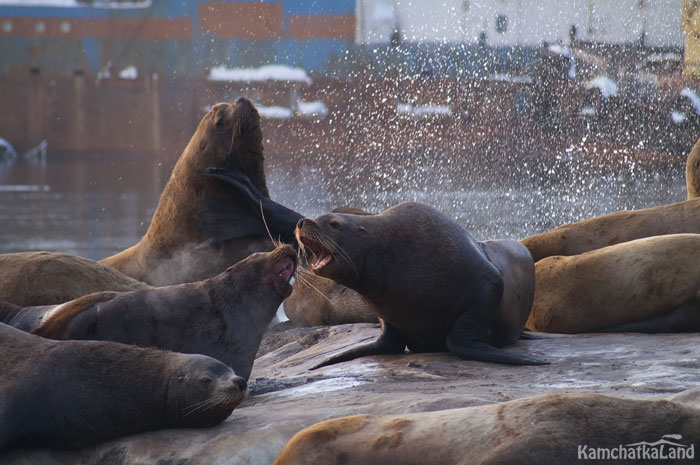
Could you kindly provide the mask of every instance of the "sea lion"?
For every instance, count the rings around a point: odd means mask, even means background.
[[[377,316],[364,302],[356,292],[331,280],[305,272],[303,261],[298,278],[294,283],[292,294],[284,301],[284,310],[286,315],[295,326],[310,326],[333,325],[351,323],[378,322]],[[223,181],[242,195],[250,210],[250,214],[261,215],[270,234],[276,239],[296,244],[294,233],[297,224],[304,216],[268,198],[260,192],[246,175],[238,171],[212,167],[199,173],[203,175],[214,177]],[[338,207],[332,212],[365,215],[369,213],[357,208],[347,207]],[[228,231],[229,236],[236,232]]]
[[[604,247],[641,238],[661,235],[685,233],[700,233],[700,202],[697,198],[700,191],[700,140],[698,140],[689,154],[686,164],[686,176],[687,200],[680,202],[638,210],[620,211],[563,225],[551,230],[524,238],[520,242],[528,248],[535,262],[551,256],[569,256],[583,253]]]
[[[564,225],[552,230],[524,238],[520,242],[528,248],[535,262],[551,256],[572,256],[616,244],[646,237],[683,233],[700,233],[700,197],[676,203],[633,211],[620,211]]]
[[[89,295],[55,307],[29,307],[14,315],[7,323],[23,328],[34,326],[33,334],[52,339],[99,340],[119,342],[186,353],[204,354],[217,359],[228,365],[240,376],[248,378],[263,334],[281,303],[291,292],[290,280],[296,268],[296,252],[291,246],[283,245],[271,252],[257,253],[243,260],[215,277],[198,282],[123,293],[106,292]]]
[[[700,234],[679,234],[645,238],[606,247],[570,257],[556,256],[541,260],[535,264],[536,290],[531,313],[526,325],[529,330],[564,333],[576,333],[596,331],[689,332],[700,332]]]
[[[160,198],[149,228],[139,243],[115,255],[102,259],[100,263],[109,267],[101,267],[81,258],[63,254],[42,253],[42,269],[32,263],[34,253],[22,253],[0,256],[0,299],[22,306],[56,304],[98,291],[121,291],[147,287],[132,280],[126,280],[114,269],[135,280],[158,286],[198,281],[215,275],[254,252],[272,250],[272,246],[258,213],[251,215],[247,207],[241,205],[240,195],[223,184],[198,175],[197,171],[212,166],[221,166],[244,173],[263,196],[268,197],[264,171],[264,160],[260,117],[254,105],[248,99],[240,98],[234,104],[218,103],[203,118],[175,166]]]
[[[152,287],[127,276],[112,268],[78,256],[55,252],[26,252],[16,253],[0,254],[0,301],[7,301],[23,307],[30,306],[59,304],[92,293],[106,290],[123,291],[146,289]]]
[[[239,171],[247,175],[263,196],[270,197],[266,186],[260,117],[254,105],[248,99],[240,98],[233,104],[220,103],[213,106],[203,118],[179,159],[162,193],[147,232],[137,244],[115,255],[103,259],[99,262],[110,266],[140,281],[159,286],[202,280],[215,275],[254,252],[272,249],[271,244],[258,217],[253,218],[253,228],[249,230],[249,224],[226,224],[227,228],[240,229],[239,238],[212,237],[211,226],[209,233],[201,231],[202,214],[213,224],[227,223],[228,215],[246,218],[239,210],[236,194],[222,184],[197,174],[198,170],[216,166]]]
[[[13,443],[39,447],[79,447],[149,430],[183,427],[188,428],[213,426],[223,421],[244,398],[247,388],[246,381],[221,362],[202,355],[188,355],[135,347],[111,342],[77,341],[53,341],[28,334],[0,323],[0,450]]]
[[[687,199],[693,199],[700,196],[700,138],[693,147],[686,161],[686,170],[685,170],[687,194]]]
[[[529,313],[534,293],[534,266],[528,250],[516,241],[493,241],[482,243],[475,241],[464,228],[434,208],[424,204],[408,202],[393,207],[377,215],[327,214],[314,219],[301,219],[295,231],[300,245],[306,247],[312,252],[311,270],[318,275],[335,281],[357,292],[382,321],[382,333],[375,342],[355,348],[331,358],[318,366],[323,366],[364,356],[386,353],[403,353],[406,347],[415,352],[449,351],[463,358],[509,364],[541,364],[546,363],[533,357],[508,352],[498,348],[515,342],[519,338]]]
[[[378,323],[377,315],[366,304],[358,293],[331,280],[300,270],[291,294],[284,302],[284,310],[286,315],[293,324],[298,327],[306,327],[355,323]]]
[[[595,394],[548,394],[491,405],[400,415],[361,415],[328,420],[303,429],[288,442],[275,460],[274,465],[316,465],[332,463],[373,464],[451,464],[494,465],[498,464],[545,465],[584,463],[590,458],[592,462],[628,464],[646,462],[644,454],[664,452],[667,458],[652,463],[690,463],[697,457],[700,438],[700,409],[667,400],[628,399]]]

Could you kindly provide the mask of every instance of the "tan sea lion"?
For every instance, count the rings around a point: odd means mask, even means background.
[[[271,249],[271,244],[259,219],[255,218],[251,230],[248,224],[226,225],[241,230],[238,238],[213,237],[215,233],[202,231],[202,216],[213,215],[212,223],[226,222],[226,214],[236,215],[237,209],[236,195],[224,184],[199,175],[197,171],[214,166],[236,170],[247,175],[264,196],[269,197],[265,181],[263,148],[259,114],[250,100],[240,98],[233,104],[218,103],[203,118],[175,166],[161,196],[147,232],[137,244],[100,262],[140,281],[160,286],[201,280],[215,275],[254,252]]]
[[[646,237],[683,233],[700,233],[700,199],[696,198],[681,202],[634,211],[620,211],[564,225],[552,230],[524,238],[520,242],[528,248],[535,262],[551,256],[568,256],[580,254],[608,246]]]
[[[295,231],[300,245],[308,248],[313,255],[311,271],[355,290],[382,321],[382,333],[377,341],[355,348],[331,358],[319,366],[350,360],[358,357],[386,353],[403,353],[406,347],[415,352],[448,351],[467,359],[513,364],[541,364],[546,363],[529,356],[508,352],[499,348],[513,343],[519,338],[529,313],[534,291],[534,267],[529,252],[516,241],[476,242],[462,226],[427,204],[401,203],[377,215],[327,214],[314,220],[301,219]]]
[[[108,342],[80,341],[53,341],[19,331],[0,323],[0,445],[0,450],[15,443],[32,447],[79,447],[127,435],[158,429],[204,427],[216,425],[228,417],[235,407],[243,401],[247,388],[246,381],[221,362],[202,355],[187,355]]]
[[[28,252],[0,254],[0,301],[7,301],[23,307],[30,306],[59,304],[81,296],[105,290],[126,291],[152,288],[150,286],[136,280],[108,266],[78,256],[55,252]]]
[[[297,253],[291,246],[283,245],[270,252],[257,253],[241,261],[215,277],[197,282],[122,293],[106,292],[93,294],[56,306],[29,307],[13,313],[3,322],[46,338],[57,339],[113,341],[186,353],[204,354],[221,361],[230,367],[240,376],[248,378],[263,334],[283,300],[291,293],[290,280],[295,270]]]
[[[339,418],[315,424],[297,433],[282,450],[275,461],[275,465],[323,465],[331,463],[358,464],[494,465],[505,464],[530,465],[554,465],[592,462],[621,464],[644,463],[696,463],[700,440],[700,409],[671,401],[627,399],[594,394],[548,394],[491,405],[402,415],[363,415]],[[667,460],[645,461],[646,454],[658,454],[665,451]]]
[[[221,166],[243,173],[263,196],[268,196],[264,172],[264,159],[259,114],[251,102],[242,98],[232,104],[218,103],[205,115],[178,161],[162,194],[148,230],[137,245],[99,262],[110,267],[100,266],[84,259],[63,254],[42,253],[42,267],[33,264],[35,253],[17,253],[9,257],[0,255],[0,300],[23,306],[57,304],[98,291],[120,291],[147,287],[127,279],[123,275],[154,285],[165,285],[196,281],[213,276],[255,251],[270,250],[272,246],[258,212],[252,215],[240,199],[240,195],[224,183],[201,176],[196,172],[211,166]],[[36,282],[39,286],[28,286],[26,282]],[[115,273],[111,267],[124,274]]]
[[[534,331],[577,333],[603,330],[610,331],[667,332],[695,332],[700,330],[700,234],[678,234],[645,238],[606,247],[570,257],[556,256],[545,258],[535,264],[536,290],[533,305],[526,327]]]

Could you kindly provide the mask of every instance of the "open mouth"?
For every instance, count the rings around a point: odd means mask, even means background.
[[[299,239],[305,246],[309,248],[313,255],[310,265],[311,269],[316,272],[320,271],[333,261],[333,257],[329,251],[320,243],[300,234]]]
[[[273,266],[273,272],[280,277],[286,281],[289,281],[293,275],[295,269],[295,265],[294,260],[288,257],[284,257],[276,262]]]
[[[292,291],[292,286],[289,281],[294,274],[296,267],[296,262],[292,257],[287,256],[276,261],[273,266],[273,272],[279,279],[275,279],[275,288],[282,297],[288,297]]]

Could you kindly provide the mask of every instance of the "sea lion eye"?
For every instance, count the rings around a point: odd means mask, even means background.
[[[336,220],[332,220],[329,222],[329,226],[334,229],[338,229],[340,227],[340,223]]]
[[[224,112],[220,112],[216,115],[215,119],[215,123],[216,127],[220,129],[224,126],[225,120],[225,115],[222,113]]]
[[[361,233],[367,233],[366,227],[365,229],[363,226],[358,226],[357,231]]]
[[[181,376],[183,375],[177,377],[177,382],[179,383],[183,383],[185,380],[185,376]]]
[[[212,379],[208,377],[204,377],[200,379],[200,383],[205,386],[211,385]]]

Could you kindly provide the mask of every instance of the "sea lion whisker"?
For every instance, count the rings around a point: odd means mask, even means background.
[[[299,276],[299,280],[303,285],[307,286],[315,291],[330,303],[332,303],[331,299],[315,286],[307,279],[303,277]]]
[[[183,408],[183,418],[197,411],[204,411],[208,410],[222,401],[227,396],[224,394],[218,394],[205,400],[191,405]]]
[[[332,254],[337,253],[342,259],[346,261],[348,265],[352,268],[355,273],[359,275],[359,273],[356,267],[347,253],[338,243],[331,238],[323,234],[319,233],[319,237],[320,241],[324,247],[329,250]]]
[[[266,221],[263,209],[262,199],[259,203],[260,209],[261,217],[267,233],[274,247],[279,247],[281,244],[281,242],[276,241],[273,237]]]

